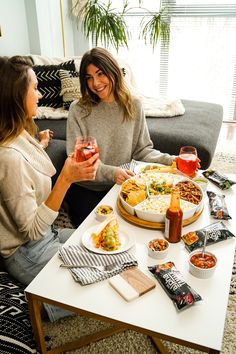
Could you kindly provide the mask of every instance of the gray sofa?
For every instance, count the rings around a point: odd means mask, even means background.
[[[147,117],[147,122],[149,129],[151,138],[154,144],[154,147],[164,152],[176,155],[178,154],[181,146],[190,145],[197,147],[198,155],[201,161],[201,168],[206,169],[208,168],[213,158],[216,146],[222,123],[223,115],[223,109],[221,105],[212,103],[188,100],[183,99],[182,102],[185,108],[185,112],[182,116],[172,117],[168,119],[164,118],[159,118],[155,119]]]
[[[184,115],[168,118],[162,118],[146,117],[151,138],[155,148],[173,155],[177,155],[181,146],[188,145],[194,145],[197,149],[199,158],[201,159],[201,169],[207,169],[213,158],[222,122],[223,114],[222,106],[211,103],[187,100],[182,100],[185,110]],[[52,160],[57,170],[60,171],[66,156],[66,119],[36,119],[35,121],[40,130],[48,128],[54,131],[54,138],[50,143],[47,152]]]

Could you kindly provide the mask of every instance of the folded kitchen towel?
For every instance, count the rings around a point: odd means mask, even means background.
[[[78,264],[85,265],[83,264],[94,266],[108,265],[115,262],[116,266],[110,271],[101,271],[96,269],[90,268],[73,268],[69,269],[75,281],[79,282],[82,285],[86,285],[100,281],[111,277],[118,274],[127,269],[139,265],[135,257],[132,253],[126,251],[121,253],[115,254],[100,254],[89,252],[85,247],[77,245],[70,245],[68,246],[62,246],[59,250],[59,256],[62,260],[64,264]]]

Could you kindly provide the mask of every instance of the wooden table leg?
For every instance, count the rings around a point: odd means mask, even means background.
[[[159,338],[158,338],[154,336],[149,336],[156,349],[159,354],[167,354],[169,353],[165,346],[164,345]]]
[[[45,341],[45,336],[42,322],[41,313],[42,302],[41,302],[35,298],[31,294],[27,293],[28,304],[30,315],[32,325],[33,329],[34,335],[38,349],[42,354],[46,354],[47,353],[47,349]]]
[[[46,353],[55,354],[62,353],[66,351],[80,348],[89,344],[100,340],[121,332],[127,330],[127,327],[120,325],[116,325],[111,328],[106,329],[90,335],[84,336],[76,340],[61,345],[53,349],[47,349],[44,330],[41,316],[41,312],[42,302],[27,292],[28,305],[30,314],[31,322],[33,329],[35,339],[39,352],[43,354],[48,354]]]
[[[168,350],[158,337],[153,336],[149,336],[156,349],[159,354],[168,354],[169,352]],[[210,354],[220,354],[220,351],[208,348],[208,351],[207,348],[203,351],[205,351]],[[183,345],[185,344],[178,343],[178,344]]]

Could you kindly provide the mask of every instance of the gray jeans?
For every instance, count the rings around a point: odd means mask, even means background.
[[[11,256],[4,260],[5,267],[10,274],[24,285],[28,285],[47,263],[56,253],[61,245],[65,243],[74,231],[74,229],[61,229],[55,230],[50,227],[46,235],[43,239],[36,241],[30,241],[18,248],[16,252]],[[74,314],[67,310],[51,305],[45,303],[44,306],[48,314],[50,321],[53,322],[63,317],[70,316]]]

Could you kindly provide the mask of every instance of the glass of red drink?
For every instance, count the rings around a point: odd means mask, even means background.
[[[81,162],[86,160],[93,156],[95,154],[99,152],[98,146],[97,143],[96,138],[90,136],[82,137],[84,136],[81,136],[77,137],[74,149],[74,157],[76,162]]]
[[[179,155],[177,159],[177,166],[179,170],[190,177],[194,177],[195,176],[198,169],[199,160],[197,155],[197,151],[195,147],[191,146],[184,146],[182,147],[181,147]]]

